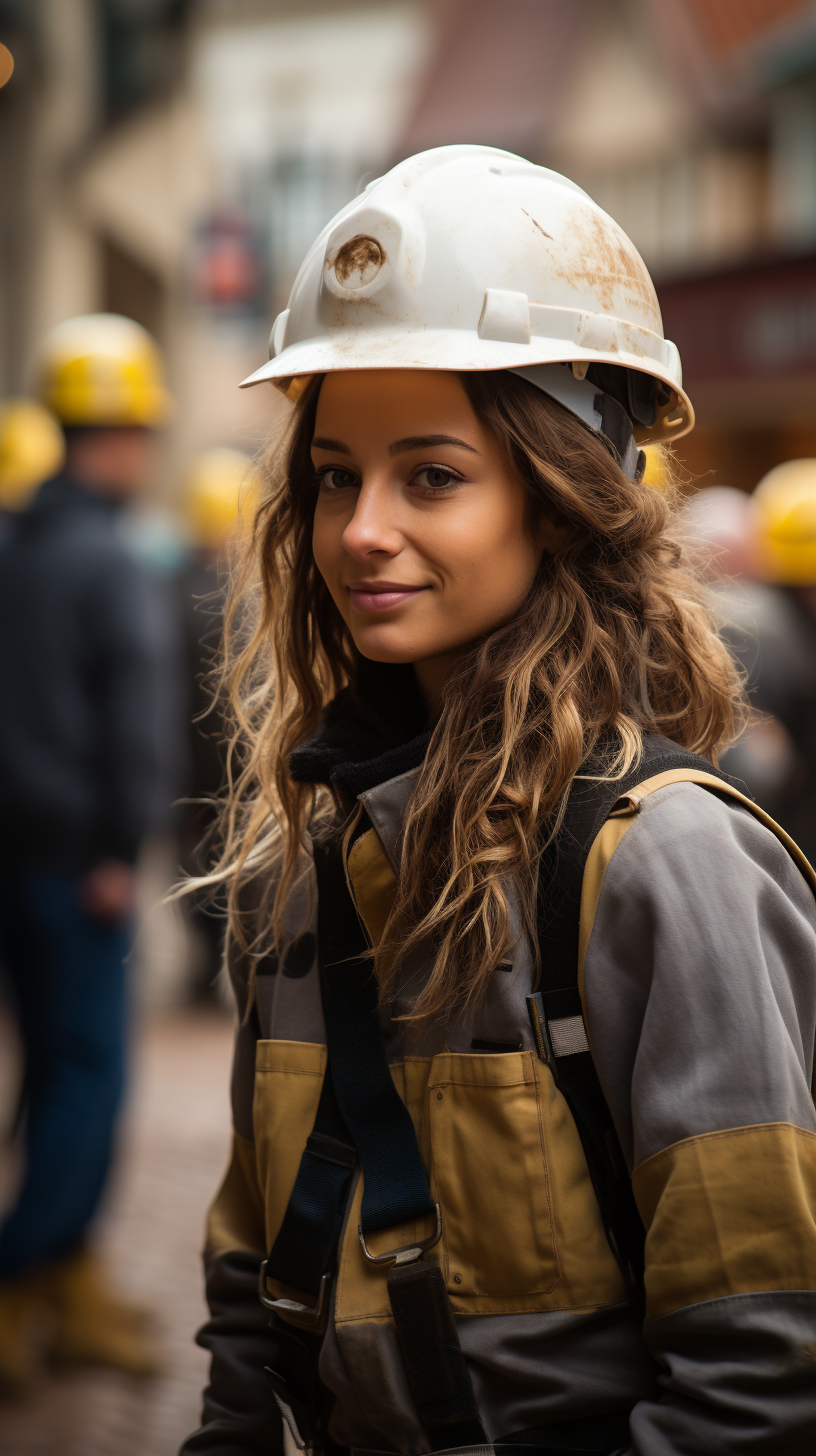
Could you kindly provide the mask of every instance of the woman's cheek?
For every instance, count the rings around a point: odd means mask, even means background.
[[[313,522],[312,539],[312,551],[317,569],[330,591],[334,595],[334,579],[337,573],[334,567],[337,549],[332,540],[332,533],[320,515],[316,514]]]

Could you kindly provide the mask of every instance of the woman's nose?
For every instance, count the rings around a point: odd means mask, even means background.
[[[363,483],[357,494],[353,512],[343,532],[343,546],[354,559],[362,560],[376,553],[395,555],[402,545],[397,525],[397,505],[393,492],[386,482],[371,481]]]

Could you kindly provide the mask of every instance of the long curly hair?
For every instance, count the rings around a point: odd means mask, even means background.
[[[477,1000],[519,932],[534,933],[539,858],[558,828],[573,777],[594,754],[593,773],[606,779],[622,776],[639,759],[642,733],[659,733],[716,763],[718,750],[733,739],[745,712],[739,675],[713,627],[704,589],[687,559],[671,496],[627,478],[607,444],[567,411],[512,373],[496,372],[460,375],[475,413],[491,431],[529,495],[531,520],[544,509],[562,526],[563,544],[555,555],[544,554],[533,586],[515,618],[469,648],[458,662],[407,810],[396,899],[373,960],[382,996],[388,999],[402,958],[420,944],[433,947],[434,965],[411,1014],[424,1020]],[[321,375],[310,381],[265,462],[265,494],[236,571],[227,616],[220,680],[230,716],[229,771],[221,824],[221,851],[209,882],[228,885],[231,932],[252,956],[282,948],[284,905],[308,855],[309,835],[335,811],[326,790],[290,778],[288,755],[314,733],[324,707],[355,675],[354,645],[312,558],[311,533],[317,486],[310,453]],[[260,938],[252,939],[242,916],[242,887],[249,879],[269,885]],[[511,924],[511,886],[522,920]]]

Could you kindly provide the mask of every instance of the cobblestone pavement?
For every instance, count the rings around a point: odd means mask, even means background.
[[[28,1403],[0,1408],[0,1451],[3,1456],[173,1456],[184,1436],[196,1427],[208,1357],[192,1341],[204,1313],[199,1257],[205,1211],[226,1162],[229,1136],[228,1084],[232,1034],[229,1016],[214,1012],[165,1015],[144,1020],[136,1041],[131,1095],[117,1173],[100,1226],[100,1243],[119,1288],[156,1312],[167,1363],[165,1375],[144,1383],[100,1370],[47,1378]],[[8,1036],[0,1026],[0,1059],[8,1069]],[[8,1073],[0,1090],[3,1107],[8,1105]]]

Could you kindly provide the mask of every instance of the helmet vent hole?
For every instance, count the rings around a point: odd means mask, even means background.
[[[334,259],[334,271],[338,284],[349,291],[354,291],[372,282],[377,276],[386,260],[386,254],[378,241],[370,236],[358,235],[342,245]]]

